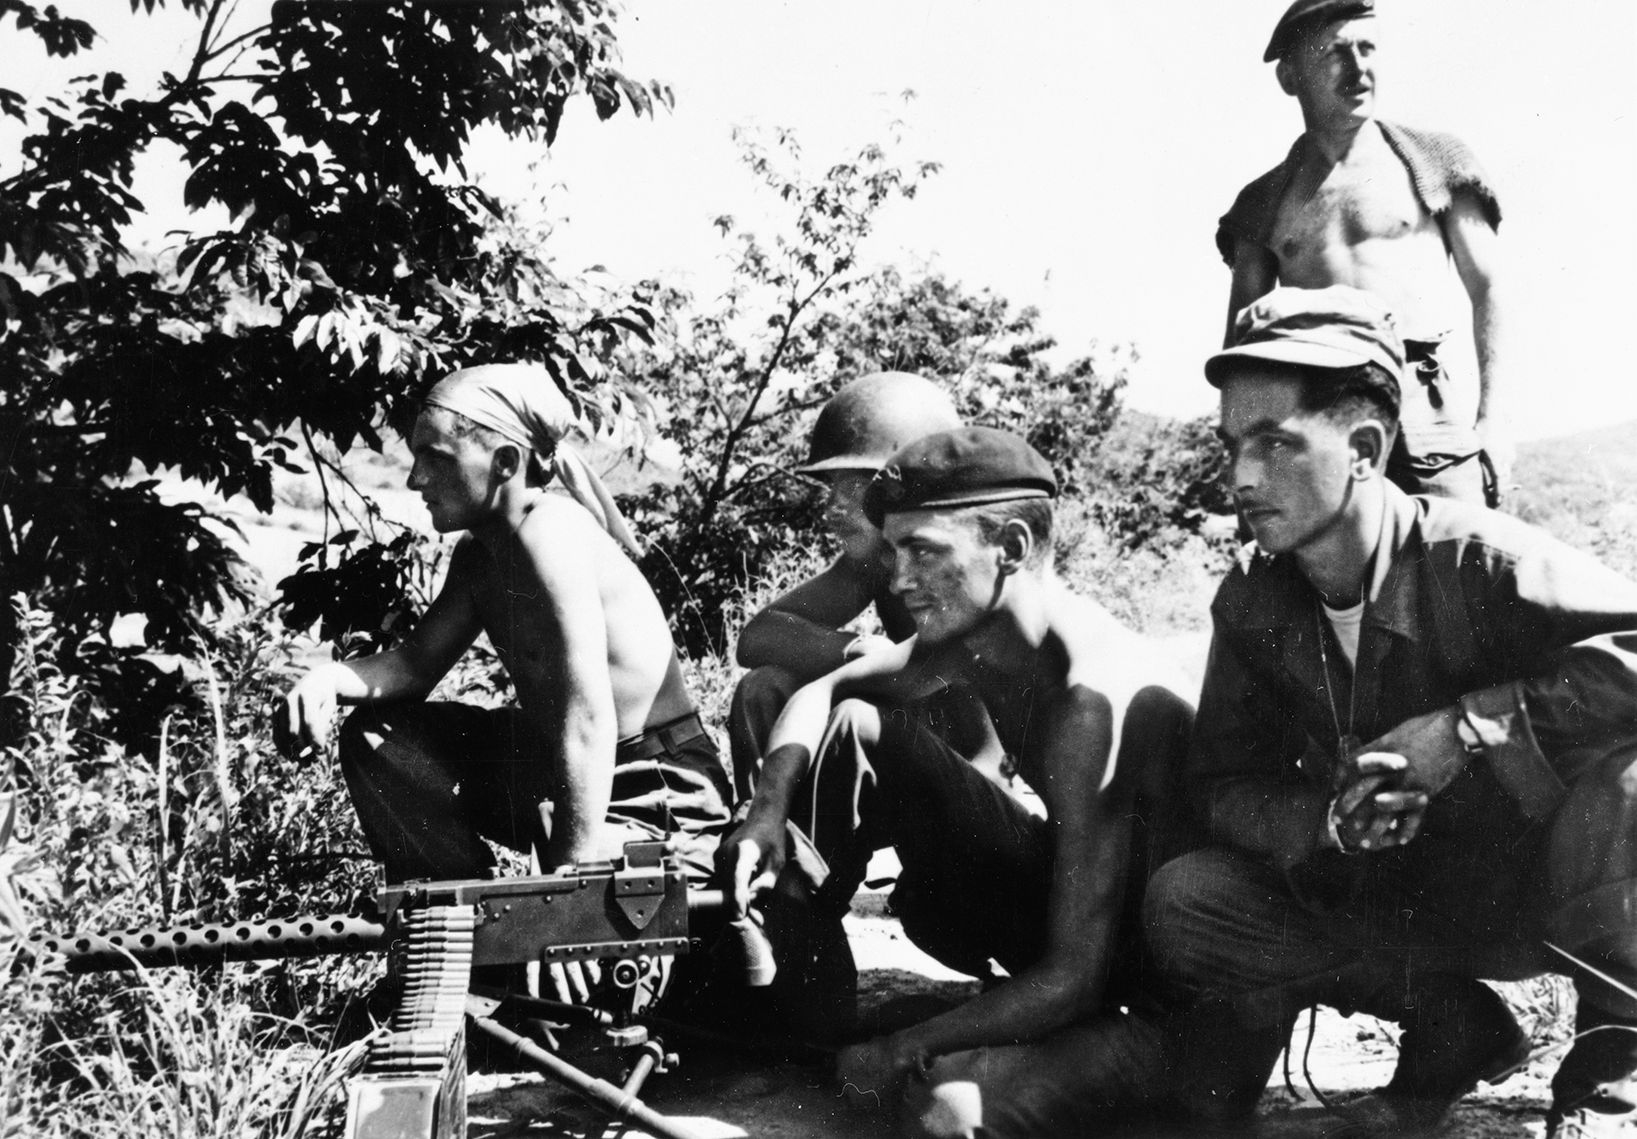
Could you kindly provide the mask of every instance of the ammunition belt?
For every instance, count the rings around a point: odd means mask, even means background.
[[[393,951],[405,985],[402,997],[386,1032],[371,1043],[365,1071],[375,1074],[437,1073],[450,1060],[452,1051],[462,1043],[466,998],[469,987],[476,908],[469,905],[434,905],[417,908],[405,915],[402,943]]]

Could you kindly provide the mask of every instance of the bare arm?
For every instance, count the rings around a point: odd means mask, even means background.
[[[724,889],[729,891],[731,916],[740,917],[753,894],[772,885],[783,865],[785,827],[797,789],[813,760],[836,699],[881,692],[902,699],[915,695],[916,681],[904,675],[915,643],[913,639],[854,661],[802,687],[788,701],[772,731],[754,797],[743,822],[718,846],[717,870]]]
[[[841,558],[830,567],[776,599],[748,622],[738,637],[737,662],[744,667],[778,666],[803,679],[814,679],[842,666],[848,660],[847,651],[856,638],[840,628],[863,612],[873,601],[874,585],[868,572]]]
[[[528,665],[544,685],[547,717],[535,720],[530,707],[523,712],[546,745],[546,784],[553,806],[550,833],[541,861],[549,868],[598,855],[597,841],[610,800],[619,723],[608,662],[607,620],[593,558],[565,534],[564,518],[546,518],[539,509],[519,533],[519,556],[526,573],[514,589],[533,592],[537,600],[529,612],[542,621],[544,633],[537,642],[541,657]],[[561,504],[564,511],[573,510],[574,523],[592,527],[583,511]]]
[[[1233,262],[1224,346],[1233,346],[1237,315],[1243,308],[1272,290],[1278,284],[1278,268],[1276,258],[1265,248],[1241,239],[1236,242],[1235,256]]]
[[[353,661],[332,662],[312,670],[288,691],[276,725],[276,734],[296,756],[327,753],[338,704],[418,698],[429,692],[476,638],[481,626],[471,595],[472,550],[464,545],[457,547],[445,585],[403,644],[393,649]]]
[[[949,1012],[893,1035],[883,1042],[896,1068],[907,1070],[937,1055],[973,1047],[1034,1039],[1099,1010],[1112,960],[1128,861],[1130,784],[1137,774],[1114,771],[1117,746],[1114,709],[1105,695],[1078,684],[1061,696],[1045,718],[1044,797],[1049,813],[1054,849],[1046,952],[1038,962],[1009,981]]]
[[[1510,436],[1507,405],[1509,378],[1507,371],[1507,304],[1498,235],[1490,225],[1479,202],[1471,193],[1459,194],[1450,210],[1440,216],[1441,227],[1472,309],[1472,328],[1479,369],[1479,395],[1474,426],[1482,445],[1496,465],[1502,487],[1508,486],[1515,448]]]

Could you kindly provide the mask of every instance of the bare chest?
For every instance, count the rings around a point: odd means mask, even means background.
[[[1368,159],[1327,168],[1304,167],[1290,183],[1279,205],[1270,244],[1285,278],[1299,285],[1306,273],[1357,256],[1367,246],[1431,237],[1438,240],[1436,220],[1420,205],[1403,165],[1384,147]]]
[[[554,651],[561,642],[561,631],[554,613],[537,582],[531,587],[504,580],[504,574],[490,574],[473,592],[474,602],[482,625],[513,681],[521,689],[535,689],[550,678],[546,675],[561,654]]]
[[[1007,682],[983,684],[979,690],[981,701],[988,712],[1001,745],[1026,780],[1035,786],[1045,740],[1049,710],[1062,687],[1038,677],[1019,678]]]

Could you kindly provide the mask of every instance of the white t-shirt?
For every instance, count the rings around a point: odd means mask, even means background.
[[[1356,667],[1356,662],[1364,604],[1363,599],[1349,608],[1336,609],[1322,603],[1324,614],[1351,666]]]

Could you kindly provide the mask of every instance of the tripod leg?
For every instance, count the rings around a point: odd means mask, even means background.
[[[519,1058],[526,1061],[540,1071],[608,1112],[615,1118],[636,1123],[661,1139],[698,1139],[695,1135],[649,1108],[632,1094],[606,1081],[593,1077],[487,1017],[472,1017],[472,1026],[507,1047]]]

